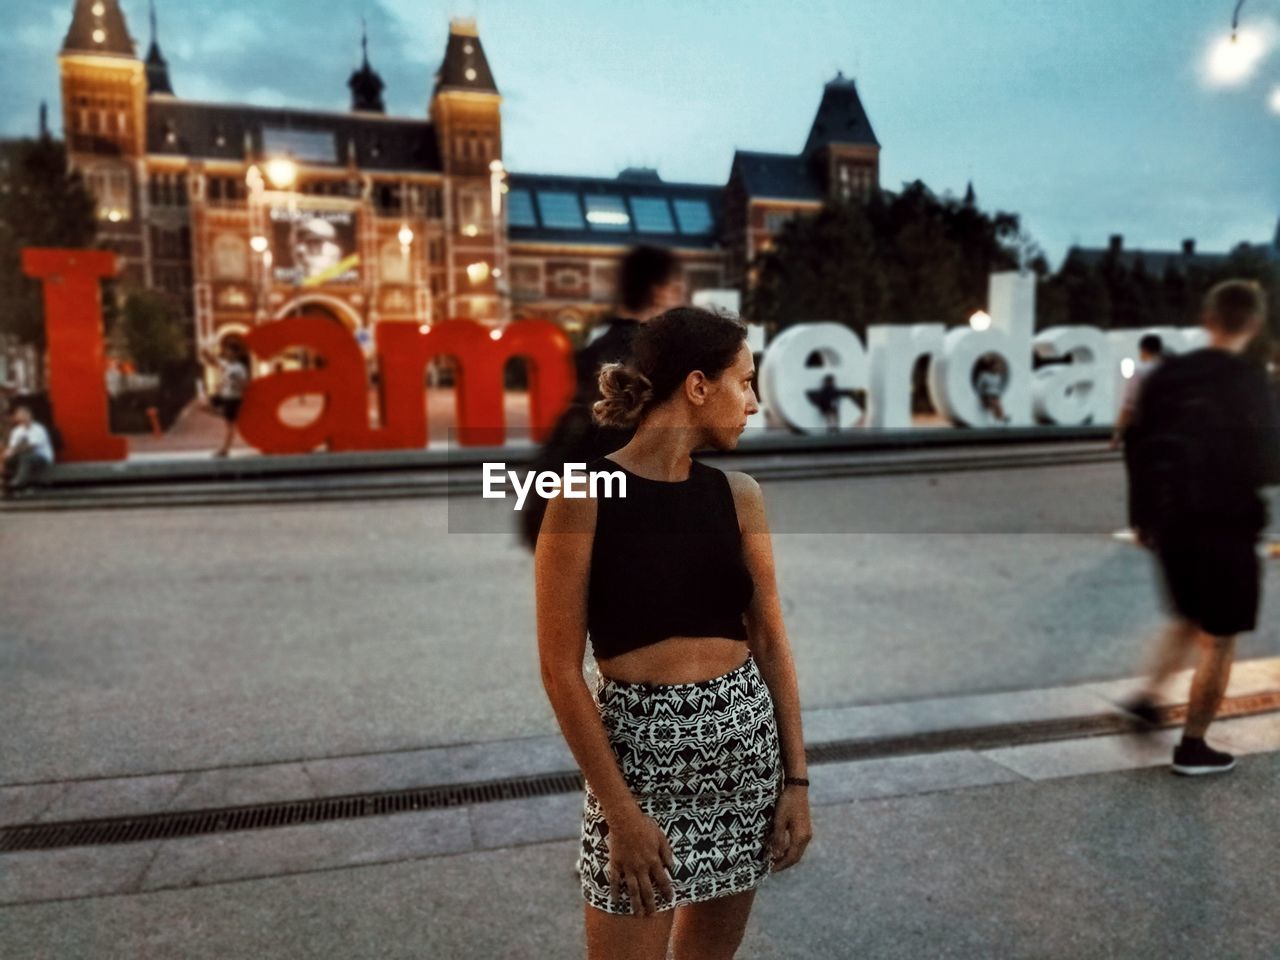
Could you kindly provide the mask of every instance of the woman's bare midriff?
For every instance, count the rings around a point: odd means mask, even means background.
[[[749,653],[747,644],[743,641],[717,637],[671,637],[657,643],[598,661],[597,665],[602,676],[610,679],[631,683],[676,684],[701,682],[724,675],[745,663]]]

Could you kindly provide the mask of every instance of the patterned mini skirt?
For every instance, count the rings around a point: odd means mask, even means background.
[[[672,848],[676,868],[671,871],[674,898],[668,899],[655,887],[656,907],[661,910],[741,892],[758,886],[770,871],[768,843],[783,776],[773,700],[751,654],[745,663],[719,678],[687,684],[628,683],[597,675],[592,692],[622,774],[641,810],[660,825]],[[589,782],[585,789],[579,870],[585,901],[608,913],[631,914],[631,902],[624,885],[620,885],[620,899],[611,898],[608,869],[608,825]]]

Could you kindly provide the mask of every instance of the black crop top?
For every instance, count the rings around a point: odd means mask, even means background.
[[[735,505],[727,476],[719,470],[693,460],[687,480],[668,482],[642,478],[605,457],[588,464],[588,471],[621,472],[626,478],[626,498],[599,496],[589,581],[587,626],[595,658],[604,659],[675,636],[710,637],[748,640],[744,617],[755,588],[745,561]]]

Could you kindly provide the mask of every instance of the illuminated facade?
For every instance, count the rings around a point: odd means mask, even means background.
[[[653,170],[630,169],[613,179],[509,173],[502,167],[502,101],[473,20],[454,20],[424,119],[386,116],[382,82],[366,56],[349,81],[352,108],[344,113],[196,102],[178,98],[152,24],[148,53],[140,59],[117,0],[77,0],[59,59],[65,136],[72,164],[82,172],[97,200],[102,238],[123,257],[125,282],[169,291],[186,306],[201,344],[301,310],[328,313],[368,346],[376,324],[467,317],[496,325],[538,316],[577,331],[608,308],[619,258],[630,245],[643,241],[672,247],[684,261],[690,289],[748,285],[750,263],[791,216],[815,209],[827,198],[864,195],[879,183],[879,148],[852,82],[839,77],[827,85],[805,149],[796,155],[737,152],[726,185],[667,183]]]

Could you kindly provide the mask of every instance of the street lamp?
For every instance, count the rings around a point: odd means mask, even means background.
[[[273,186],[280,190],[287,190],[295,184],[297,179],[297,165],[293,160],[287,157],[277,157],[268,161],[266,165],[266,174]]]
[[[982,332],[990,329],[992,322],[991,316],[985,310],[978,310],[969,317],[969,324],[974,331]]]
[[[1241,84],[1251,75],[1258,63],[1268,51],[1273,41],[1273,32],[1240,27],[1240,16],[1245,0],[1237,0],[1233,11],[1230,36],[1221,38],[1211,47],[1207,63],[1208,79],[1213,83],[1223,86],[1236,86]]]
[[[255,235],[250,240],[250,245],[253,251],[259,254],[265,253],[268,249],[270,243],[264,235]]]

